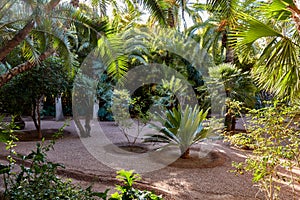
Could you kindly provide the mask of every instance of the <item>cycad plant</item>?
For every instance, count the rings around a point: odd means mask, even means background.
[[[146,139],[145,137],[145,142],[166,143],[165,148],[167,146],[174,145],[179,147],[181,152],[181,158],[188,158],[190,155],[190,146],[204,139],[207,135],[210,129],[203,126],[203,120],[205,120],[208,112],[208,110],[204,111],[200,109],[197,105],[193,108],[189,105],[184,109],[175,107],[171,110],[166,111],[165,115],[158,115],[157,118],[158,122],[162,125],[158,125],[152,122],[152,126],[160,132],[156,134],[150,134]]]

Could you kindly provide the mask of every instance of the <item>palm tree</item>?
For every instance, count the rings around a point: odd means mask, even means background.
[[[227,108],[225,118],[225,126],[227,131],[234,131],[235,129],[236,120],[235,116],[236,114],[230,106],[234,102],[238,101],[243,103],[245,107],[252,108],[254,107],[256,102],[255,95],[257,90],[255,85],[248,72],[243,72],[234,65],[229,63],[224,63],[217,66],[213,67],[209,69],[209,73],[212,83],[216,87],[223,87],[226,93],[227,101]]]
[[[188,33],[194,37],[199,40],[203,48],[206,48],[214,57],[216,64],[219,64],[223,62],[235,63],[235,54],[231,44],[230,45],[228,41],[230,36],[230,32],[235,29],[238,25],[238,13],[247,9],[245,8],[251,7],[252,1],[230,0],[207,0],[206,4],[201,3],[197,3],[193,5],[195,11],[201,12],[205,10],[209,12],[209,16],[208,20],[204,22],[200,21],[188,29]]]
[[[259,12],[259,15],[254,17],[246,14],[240,14],[240,18],[243,22],[241,27],[233,32],[232,35],[235,45],[236,43],[235,49],[245,56],[247,56],[256,49],[256,53],[258,58],[253,69],[253,74],[257,81],[260,87],[272,93],[279,98],[283,98],[287,97],[291,100],[299,99],[300,95],[299,60],[299,47],[300,43],[299,24],[299,5],[281,0],[283,1],[274,1],[266,3],[254,9]]]

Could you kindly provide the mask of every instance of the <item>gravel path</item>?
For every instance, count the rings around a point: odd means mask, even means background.
[[[251,181],[251,176],[247,175],[240,176],[236,176],[228,171],[234,169],[230,166],[232,161],[242,161],[244,157],[249,151],[238,150],[230,147],[221,141],[217,141],[213,143],[213,151],[223,156],[219,164],[205,167],[198,167],[188,164],[184,167],[179,167],[173,164],[154,171],[142,173],[143,180],[138,184],[142,187],[159,190],[169,194],[170,199],[174,199],[197,200],[195,199],[215,200],[219,199],[226,200],[242,200],[263,199],[263,194],[258,192],[258,189],[254,187]],[[78,135],[73,121],[70,121],[70,125],[65,129],[68,133],[61,139],[57,140],[54,151],[48,152],[48,158],[52,161],[65,164],[66,169],[60,173],[76,180],[74,181],[84,185],[93,183],[96,189],[102,191],[106,188],[115,184],[115,171],[118,169],[113,169],[97,159],[90,153]],[[113,122],[100,122],[100,126],[107,137],[115,143],[119,143],[125,140]],[[17,151],[25,154],[31,151],[35,146],[36,142],[18,142],[16,149]],[[64,122],[58,122],[51,120],[42,120],[42,129],[57,129],[61,127]],[[32,121],[26,121],[26,130],[35,130]],[[288,200],[292,198],[287,190],[282,198]],[[0,143],[1,155],[5,155],[4,145]],[[193,147],[195,153],[197,149],[201,148],[201,143]],[[190,160],[185,160],[180,164],[184,164]],[[121,163],[115,162],[121,165],[125,163]]]

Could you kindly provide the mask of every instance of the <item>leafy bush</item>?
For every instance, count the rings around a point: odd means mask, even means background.
[[[55,199],[90,200],[97,196],[105,195],[105,193],[97,193],[92,191],[90,187],[83,189],[81,187],[72,185],[70,180],[64,181],[56,175],[57,169],[64,166],[63,165],[47,161],[46,156],[46,152],[53,148],[54,140],[48,145],[37,143],[36,150],[25,156],[19,155],[12,149],[16,145],[11,141],[7,143],[7,149],[11,151],[9,157],[8,155],[9,165],[0,165],[0,174],[3,174],[5,183],[5,196],[7,199],[22,200],[34,200]],[[20,172],[18,173],[14,172],[15,167],[15,156],[22,160],[20,167]]]
[[[159,125],[152,123],[152,126],[160,132],[159,134],[152,134],[145,138],[145,142],[150,142],[167,143],[167,145],[174,145],[179,146],[181,153],[182,158],[189,158],[189,152],[190,146],[198,142],[206,137],[210,129],[203,126],[203,120],[205,120],[208,112],[208,110],[204,112],[197,105],[193,108],[188,106],[183,110],[180,108],[174,108],[171,110],[167,110],[164,116],[158,115],[158,121],[162,124]]]
[[[288,184],[292,189],[294,196],[296,193],[295,186],[300,180],[293,172],[294,167],[300,167],[300,133],[297,120],[297,111],[299,111],[299,106],[294,106],[290,107],[283,103],[275,102],[273,106],[257,110],[249,110],[251,120],[247,129],[247,137],[236,137],[233,141],[231,137],[231,143],[244,144],[249,144],[249,138],[251,138],[251,144],[254,149],[251,155],[247,155],[246,161],[239,163],[233,163],[233,166],[237,169],[234,171],[242,174],[246,171],[252,173],[253,177],[253,182],[264,192],[266,199],[278,199],[282,182]]]
[[[126,90],[115,90],[114,93],[113,104],[112,109],[114,116],[115,121],[117,122],[128,143],[131,144],[135,144],[140,135],[145,127],[147,123],[150,119],[151,115],[149,111],[143,112],[142,108],[144,107],[142,103],[137,103],[138,100],[139,102],[139,97],[133,98],[131,98],[128,91]],[[133,110],[135,114],[134,118],[136,122],[136,124],[131,118],[131,116],[129,112],[129,107],[132,107],[132,112]],[[132,128],[135,128],[136,132],[132,131],[130,132],[133,134],[130,134],[128,130]],[[131,140],[130,136],[134,137]]]
[[[116,173],[118,174],[117,179],[118,179],[123,182],[123,185],[117,185],[116,190],[120,191],[111,195],[111,199],[110,197],[109,200],[124,200],[122,199],[129,200],[133,199],[140,200],[162,200],[162,196],[158,196],[153,193],[149,191],[142,191],[138,189],[133,188],[133,186],[134,182],[141,179],[140,175],[138,174],[133,173],[133,169],[129,171],[121,170]]]

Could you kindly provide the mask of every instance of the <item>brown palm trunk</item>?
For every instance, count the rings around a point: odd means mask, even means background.
[[[181,149],[181,154],[180,158],[184,159],[188,159],[190,156],[190,148],[186,148],[188,149],[185,148],[183,149]]]
[[[0,61],[1,61],[16,47],[25,39],[32,30],[34,28],[35,22],[32,20],[25,25],[23,29],[22,29],[10,40],[0,49]],[[46,7],[46,11],[50,11],[54,8],[59,4],[60,0],[51,0]]]
[[[6,83],[8,82],[15,76],[31,69],[38,63],[34,62],[26,61],[28,62],[26,62],[15,67],[0,76],[0,88]],[[40,55],[38,59],[40,63],[41,62],[43,61],[47,58],[52,55],[55,51],[56,50],[52,49],[50,50],[49,50]]]
[[[168,9],[168,17],[167,21],[168,25],[170,28],[174,28],[175,26],[175,19],[173,11],[171,7]]]

